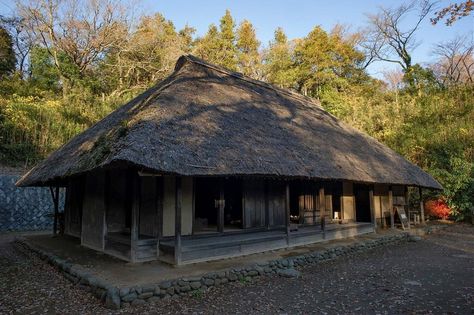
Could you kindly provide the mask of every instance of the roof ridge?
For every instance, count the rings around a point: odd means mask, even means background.
[[[278,87],[270,83],[265,82],[260,80],[254,79],[242,73],[230,70],[220,66],[209,63],[193,55],[189,54],[180,57],[176,64],[175,71],[179,70],[182,66],[181,58],[184,58],[188,61],[217,71],[247,82],[267,88],[276,92],[284,94],[300,101],[304,101],[309,102],[322,109],[323,109],[320,103],[316,100],[310,97],[303,95],[291,90],[283,88]]]

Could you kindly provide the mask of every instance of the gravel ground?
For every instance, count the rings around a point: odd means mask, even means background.
[[[350,258],[341,259],[303,268],[301,278],[281,278],[277,276],[261,278],[248,283],[238,282],[212,289],[207,292],[196,292],[190,296],[174,300],[162,300],[154,304],[149,303],[135,307],[128,307],[116,313],[171,314],[219,314],[236,313],[240,314],[263,313],[292,314],[296,313],[351,314],[474,314],[474,226],[456,225],[418,241],[379,249]],[[71,314],[100,314],[111,313],[89,294],[73,286],[53,268],[28,252],[16,248],[5,238],[0,244],[0,314]]]

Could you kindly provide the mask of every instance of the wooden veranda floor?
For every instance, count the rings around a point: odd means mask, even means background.
[[[238,256],[279,249],[308,244],[315,243],[327,240],[337,239],[359,235],[374,232],[372,223],[349,223],[345,224],[328,224],[324,233],[319,226],[309,226],[299,227],[298,230],[291,231],[288,238],[285,230],[272,230],[234,233],[214,235],[209,235],[182,237],[181,248],[181,254],[182,264],[192,263]],[[173,237],[160,241],[160,249],[163,254],[160,258],[168,262],[173,263],[175,241]]]

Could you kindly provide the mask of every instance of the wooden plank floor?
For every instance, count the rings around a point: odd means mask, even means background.
[[[253,232],[224,234],[214,235],[207,237],[203,237],[182,239],[182,257],[183,263],[187,263],[232,257],[278,249],[294,246],[319,242],[328,239],[334,239],[354,236],[361,234],[373,232],[372,224],[368,223],[348,223],[346,224],[327,224],[326,229],[325,238],[319,225],[299,227],[298,230],[290,232],[290,244],[287,243],[287,238],[286,231],[282,230],[257,231]],[[164,252],[170,254],[174,252],[174,238],[160,241],[160,249]]]

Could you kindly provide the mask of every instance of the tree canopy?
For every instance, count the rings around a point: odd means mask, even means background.
[[[471,12],[471,1],[464,1],[438,13],[433,12],[433,3],[426,0],[412,1],[390,8],[382,7],[368,17],[365,28],[355,32],[340,24],[328,30],[317,24],[305,37],[289,39],[282,28],[275,29],[273,40],[264,45],[258,40],[257,31],[249,20],[236,21],[228,9],[217,24],[211,24],[204,36],[196,37],[194,27],[187,25],[180,30],[161,13],[142,15],[135,18],[123,2],[114,0],[42,0],[33,2],[18,0],[18,9],[15,16],[1,19],[0,32],[0,163],[5,164],[33,164],[115,109],[171,73],[179,55],[191,53],[208,61],[257,79],[318,99],[324,108],[342,120],[376,138],[432,174],[446,189],[435,198],[441,198],[451,207],[452,215],[461,220],[474,206],[474,45],[464,37],[458,36],[433,48],[434,62],[414,63],[412,56],[421,41],[416,39],[421,22],[431,19],[454,21],[448,14],[455,14],[456,19]],[[385,81],[372,77],[365,70],[372,61],[398,64],[399,69],[385,74]]]

